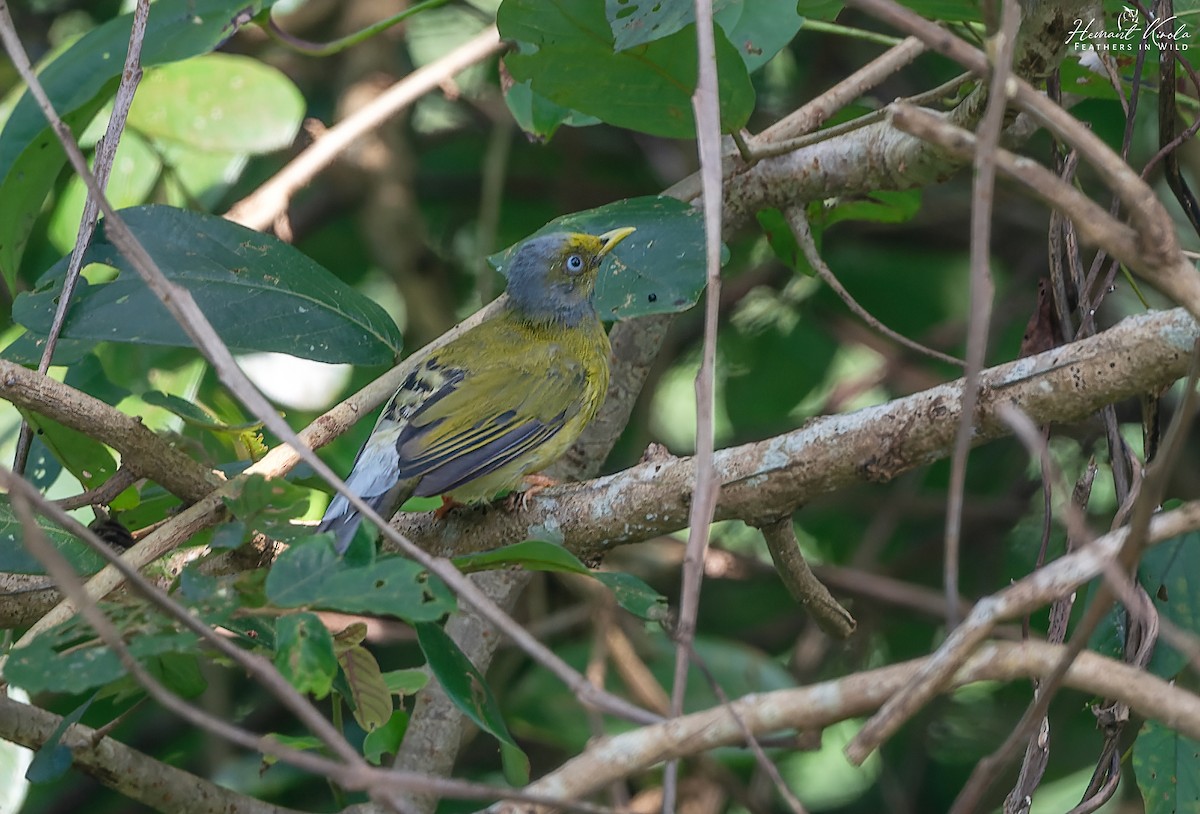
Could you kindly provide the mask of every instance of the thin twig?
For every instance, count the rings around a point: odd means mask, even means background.
[[[473,65],[503,50],[506,46],[500,41],[497,28],[493,25],[450,53],[408,75],[353,114],[329,129],[268,181],[232,207],[225,215],[227,219],[256,230],[265,229],[286,211],[293,195],[307,184],[365,133],[376,128],[426,94],[440,87],[444,81]]]
[[[717,328],[720,310],[720,264],[723,190],[717,74],[711,0],[695,0],[698,65],[697,86],[692,98],[700,162],[702,206],[705,227],[706,279],[704,330],[700,368],[695,379],[696,417],[696,463],[692,505],[689,515],[689,532],[682,569],[682,583],[677,622],[674,632],[676,647],[671,702],[671,714],[678,717],[682,712],[690,661],[688,655],[695,633],[706,551],[719,486],[714,470],[714,389]],[[664,772],[663,795],[663,814],[675,814],[677,765],[672,761]]]
[[[739,713],[707,664],[693,644],[689,643],[689,657],[705,678],[717,700],[735,721],[753,754],[758,765],[766,774],[785,803],[793,814],[805,814],[807,810],[781,775],[777,766],[767,755],[757,737]]]
[[[1131,534],[1127,526],[1094,539],[1092,544],[1073,554],[1066,555],[999,592],[979,600],[970,614],[949,636],[906,686],[891,697],[863,727],[846,748],[847,757],[856,764],[862,763],[878,743],[885,740],[941,690],[979,644],[983,642],[999,621],[1020,616],[1053,601],[1103,573],[1117,558]],[[1149,545],[1178,535],[1200,523],[1200,500],[1152,517],[1145,539]],[[1033,710],[1033,720],[1039,720],[1045,709]],[[1128,668],[1148,681],[1150,675]],[[1058,654],[1071,651],[1055,649]]]
[[[134,11],[126,59],[105,133],[96,145],[93,164],[97,185],[102,189],[106,188],[129,110],[142,75],[140,55],[144,39],[150,4],[149,0],[138,0]],[[85,201],[76,238],[58,299],[56,308],[37,369],[38,374],[46,374],[50,367],[82,268],[84,255],[91,241],[98,218],[99,207],[95,198],[89,194]],[[32,427],[22,418],[15,451],[13,469],[18,474],[24,473],[32,441]]]
[[[1014,103],[1057,137],[1078,150],[1117,195],[1131,220],[1139,249],[1129,266],[1189,310],[1195,316],[1200,316],[1200,274],[1182,257],[1173,222],[1152,189],[1092,131],[1024,80],[1014,76],[1004,86]],[[989,68],[986,54],[892,0],[848,0],[849,4],[921,38],[930,47],[976,72],[986,73]]]
[[[816,246],[808,219],[803,207],[797,206],[790,208],[785,212],[785,216],[809,264],[816,272],[819,278],[828,285],[847,306],[847,307],[870,327],[901,345],[927,357],[962,368],[966,363],[958,358],[921,344],[897,332],[883,324],[858,303],[839,281],[822,258]]]
[[[677,719],[619,734],[589,745],[586,751],[528,786],[526,790],[575,798],[585,797],[616,779],[645,770],[665,760],[744,742],[743,730],[724,707],[715,707]],[[916,681],[935,656],[874,670],[865,671],[805,687],[755,694],[731,702],[745,726],[759,736],[786,729],[814,730],[870,711]],[[1161,721],[1191,737],[1200,736],[1200,697],[1143,671],[1093,653],[1084,653],[1068,673],[1068,685],[1097,695],[1119,697],[1142,715]],[[1016,643],[988,642],[954,674],[952,687],[979,680],[1008,680],[1042,674],[1060,659],[1064,647],[1035,642]],[[491,811],[513,810],[503,804],[492,807]]]
[[[984,366],[994,293],[990,264],[991,223],[996,167],[996,154],[1008,101],[1007,86],[1021,18],[1020,8],[1016,0],[1003,0],[1001,25],[995,36],[995,61],[990,79],[987,106],[977,134],[977,145],[974,157],[975,173],[972,196],[970,255],[971,259],[970,300],[963,407],[951,461],[945,527],[943,583],[947,602],[947,626],[952,627],[959,621],[958,586],[962,520],[967,462],[975,420],[975,408],[979,398],[980,374]]]

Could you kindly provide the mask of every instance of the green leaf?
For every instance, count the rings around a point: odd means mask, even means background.
[[[618,52],[613,51],[613,34],[600,4],[590,0],[504,0],[496,14],[501,37],[517,41],[519,51],[506,57],[506,65],[516,82],[531,81],[531,89],[557,104],[593,116],[614,125],[670,138],[694,138],[694,122],[691,104],[697,73],[695,31],[688,27],[662,39]],[[716,34],[721,127],[727,133],[745,125],[754,106],[754,92],[741,57],[720,30]]]
[[[208,682],[201,671],[198,657],[193,653],[168,652],[148,659],[145,664],[146,669],[165,686],[176,694],[184,698],[196,698],[208,688]]]
[[[268,479],[260,475],[253,475],[242,481],[233,494],[225,496],[224,501],[232,514],[247,526],[281,541],[306,541],[312,537],[311,527],[295,524],[290,521],[303,517],[307,513],[311,495],[309,491],[280,478]]]
[[[1148,721],[1142,728],[1135,743],[1132,763],[1145,806],[1145,814],[1173,814],[1200,810],[1200,741],[1185,736],[1154,721]]]
[[[419,644],[431,670],[452,702],[474,723],[524,758],[502,717],[497,700],[481,674],[461,650],[439,625],[431,623],[415,624]],[[528,766],[526,757],[526,780],[509,778],[515,785],[523,785],[527,782]],[[505,760],[506,774],[510,764]]]
[[[162,206],[147,206],[124,210],[121,215],[168,277],[189,291],[229,347],[236,352],[275,351],[320,361],[370,365],[391,363],[399,353],[402,338],[391,319],[375,302],[353,290],[293,247],[273,237],[249,230],[218,217]],[[106,264],[122,270],[116,280],[98,285],[80,284],[62,335],[77,339],[182,346],[192,345],[182,329],[110,242],[102,224],[85,257],[85,262]],[[38,291],[18,296],[12,318],[36,333],[46,334],[50,326],[62,278],[69,258],[64,258],[40,279]]]
[[[499,548],[457,557],[453,561],[456,566],[465,573],[516,565],[520,565],[532,570],[565,572],[583,574],[590,574],[589,570],[570,552],[558,545],[540,540],[528,540]]]
[[[869,193],[865,198],[840,200],[832,210],[824,214],[823,225],[827,227],[839,222],[853,220],[880,223],[901,223],[909,220],[917,214],[921,205],[922,196],[920,188],[907,190],[876,190]]]
[[[803,25],[804,19],[798,12],[795,0],[735,0],[714,6],[714,20],[724,31],[729,41],[741,57],[748,72],[753,73],[762,67],[790,42]]]
[[[363,743],[363,753],[365,758],[374,765],[381,765],[384,755],[391,754],[396,754],[406,732],[409,721],[409,715],[404,709],[394,711],[386,723],[371,730],[367,734]]]
[[[146,72],[129,113],[128,126],[157,141],[169,141],[206,152],[238,154],[261,154],[290,147],[297,134],[305,112],[305,101],[295,85],[280,71],[253,58],[234,54],[214,53]]]
[[[795,0],[718,0],[712,7],[714,19],[740,54],[748,72],[754,72],[765,64],[793,38],[803,23],[803,18],[798,14]],[[695,21],[695,4],[689,0],[606,0],[606,15],[614,36],[614,50],[620,51],[674,34]]]
[[[623,572],[591,571],[590,575],[599,581],[611,590],[618,605],[633,615],[646,621],[659,622],[666,620],[669,612],[668,600],[636,576]]]
[[[814,272],[807,262],[791,228],[781,211],[774,208],[766,208],[756,213],[756,217],[775,256],[786,265],[808,276],[813,276]]]
[[[531,570],[573,573],[592,577],[609,587],[619,605],[637,617],[651,621],[660,621],[666,617],[667,607],[666,599],[639,579],[629,574],[617,572],[599,572],[588,568],[571,553],[557,544],[540,540],[530,540],[487,551],[466,555],[453,559],[454,564],[465,573],[514,565],[520,565]]]
[[[54,692],[81,693],[104,685],[123,677],[125,670],[115,652],[95,638],[83,645],[67,647],[80,638],[81,630],[69,621],[64,625],[41,634],[26,646],[12,651],[4,665],[4,674],[7,680],[32,692]],[[185,653],[194,650],[197,636],[188,632],[161,630],[140,633],[126,642],[131,655],[140,661],[169,652]]]
[[[268,573],[266,589],[269,600],[280,607],[310,607],[393,616],[410,622],[433,621],[457,609],[454,597],[441,581],[428,575],[418,563],[399,557],[381,557],[370,565],[352,566],[336,555],[328,538],[316,538],[292,546],[279,557]]]
[[[338,664],[334,653],[333,638],[329,631],[315,614],[303,612],[285,616],[279,619],[276,625],[276,651],[274,662],[280,672],[299,692],[309,694],[319,700],[327,696],[331,688]]]
[[[105,194],[114,207],[119,209],[144,203],[161,173],[162,165],[157,154],[148,143],[135,133],[125,132],[121,137]],[[57,198],[47,226],[47,237],[54,247],[64,253],[71,251],[74,245],[85,203],[88,195],[86,187],[78,176],[72,175]]]
[[[600,123],[599,119],[558,105],[532,90],[530,81],[511,84],[504,92],[505,101],[517,124],[527,133],[544,142],[551,138],[561,124],[577,127],[591,126]]]
[[[46,573],[41,563],[28,552],[22,542],[24,535],[21,525],[14,513],[8,495],[0,495],[0,572],[37,575]],[[105,560],[89,546],[54,524],[39,516],[34,521],[54,546],[68,561],[76,573],[87,577],[104,567]]]
[[[689,0],[605,0],[605,11],[614,39],[614,50],[620,51],[667,37],[695,22],[695,4]],[[713,13],[728,4],[729,0],[718,0],[712,7]]]
[[[360,645],[343,649],[337,656],[337,662],[341,667],[351,691],[351,699],[354,705],[353,716],[363,730],[369,733],[386,724],[392,716],[393,708],[392,697],[376,660],[368,650]]]
[[[21,411],[42,442],[62,465],[87,489],[95,488],[106,482],[117,470],[117,461],[105,445],[78,431],[35,413]]]
[[[188,425],[199,429],[232,433],[239,433],[246,430],[257,429],[263,425],[260,421],[252,421],[231,425],[223,422],[202,406],[181,397],[155,390],[142,393],[141,398],[145,403],[165,409],[182,419]]]
[[[25,774],[25,779],[33,783],[44,783],[56,780],[65,774],[73,762],[73,756],[70,749],[61,743],[62,736],[70,726],[78,723],[96,698],[94,694],[62,718],[58,725],[37,751]]]
[[[1152,600],[1159,615],[1184,630],[1194,635],[1200,634],[1200,532],[1190,532],[1161,543],[1145,552],[1138,566],[1138,580]],[[1187,657],[1160,638],[1147,668],[1152,673],[1164,678],[1173,678],[1187,663]]]
[[[695,304],[705,284],[705,260],[702,215],[689,205],[672,198],[649,196],[622,200],[593,209],[560,217],[548,223],[529,237],[565,230],[598,234],[620,226],[634,226],[638,229],[616,247],[603,267],[596,284],[595,305],[602,319],[617,320],[657,313],[669,313],[685,310]],[[489,264],[506,276],[509,262],[521,243],[488,257]]]
[[[0,219],[0,270],[11,291],[29,233],[66,159],[56,139],[32,96],[26,91],[14,107],[0,134],[0,200],[5,201],[6,217]],[[127,49],[133,14],[125,14],[91,30],[39,72],[39,80],[54,106],[74,133],[79,134],[115,90]],[[159,0],[148,20],[141,58],[142,66],[152,66],[180,60],[212,50],[265,5],[259,0]]]
[[[325,744],[320,738],[310,735],[294,736],[277,733],[269,733],[266,737],[284,746],[303,751],[321,752],[325,748]],[[276,757],[264,754],[262,762],[264,766],[271,766],[279,761]]]
[[[395,670],[384,673],[383,677],[389,691],[394,694],[404,696],[410,696],[414,695],[428,684],[429,676],[424,670],[417,668]]]

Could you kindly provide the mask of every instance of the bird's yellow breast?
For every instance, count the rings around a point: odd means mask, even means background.
[[[505,374],[519,379],[524,397],[519,405],[508,403],[489,403],[487,394],[480,394],[471,412],[480,415],[492,415],[516,408],[524,418],[550,423],[566,411],[567,417],[560,429],[542,443],[494,471],[455,488],[450,495],[458,502],[467,503],[487,500],[521,485],[522,478],[551,464],[567,450],[596,415],[606,395],[609,381],[610,342],[598,317],[570,327],[554,322],[532,322],[510,313],[484,323],[438,354],[438,363],[450,367],[464,366],[485,375],[490,368],[502,368]]]

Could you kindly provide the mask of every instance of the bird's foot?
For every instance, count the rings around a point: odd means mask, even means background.
[[[506,510],[510,511],[524,510],[528,508],[529,499],[540,492],[552,486],[560,485],[562,481],[540,474],[525,475],[522,480],[526,488],[522,491],[510,493],[505,499],[504,505]]]
[[[449,495],[441,495],[442,505],[434,511],[434,516],[436,520],[443,520],[449,513],[452,509],[465,505],[456,501]]]

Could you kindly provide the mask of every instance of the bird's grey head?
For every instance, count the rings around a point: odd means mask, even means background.
[[[599,237],[581,233],[554,233],[540,236],[527,241],[517,252],[509,269],[507,290],[513,306],[525,316],[533,320],[575,325],[596,313],[591,302],[598,270],[605,254],[632,230],[626,230],[618,236],[611,232]]]

